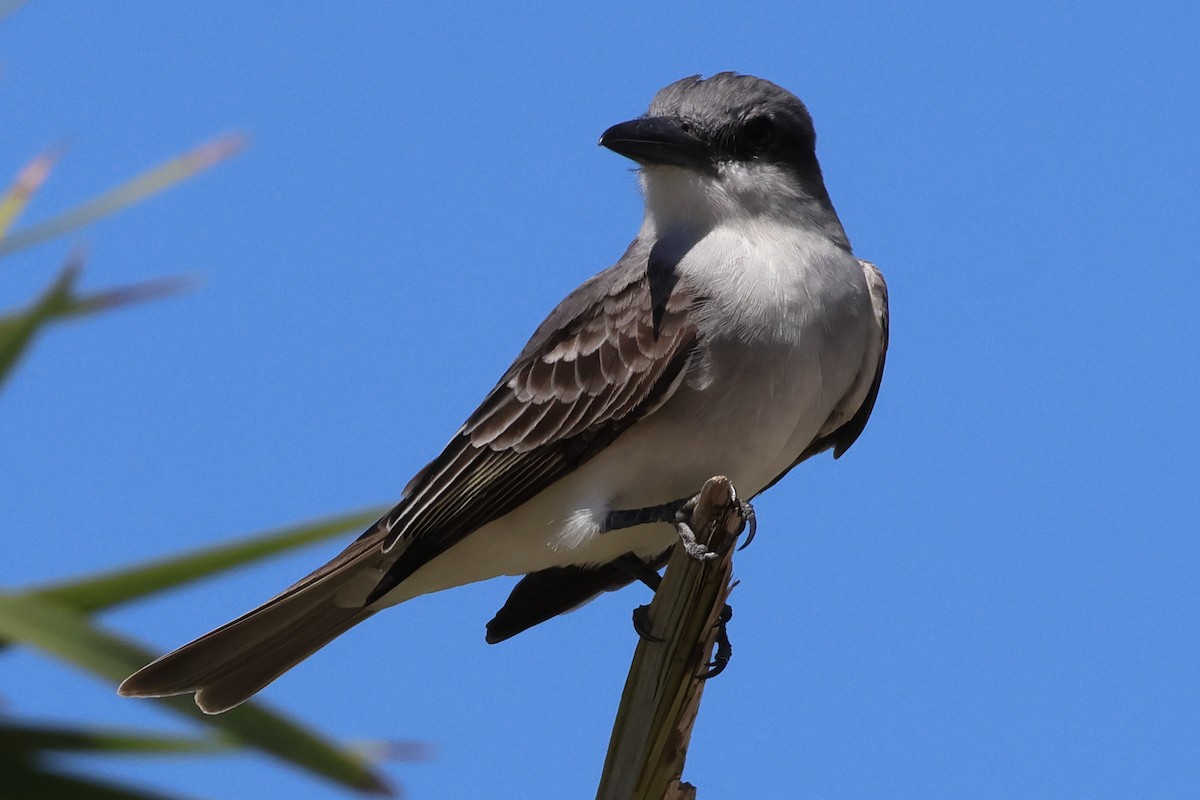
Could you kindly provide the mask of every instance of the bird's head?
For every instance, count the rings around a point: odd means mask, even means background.
[[[646,115],[611,127],[601,135],[600,144],[639,163],[648,220],[661,230],[679,224],[708,227],[740,219],[769,218],[788,219],[830,216],[836,220],[815,153],[815,129],[806,107],[794,94],[766,80],[724,71],[706,79],[694,75],[671,84],[657,92]]]

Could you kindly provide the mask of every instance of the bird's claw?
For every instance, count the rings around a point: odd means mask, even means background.
[[[720,613],[716,624],[717,632],[715,639],[716,643],[716,652],[711,662],[706,665],[708,669],[697,677],[701,680],[708,680],[722,673],[728,665],[733,653],[732,646],[727,633],[727,625],[733,614],[731,605],[726,604]]]
[[[652,642],[662,642],[666,640],[662,638],[654,636],[651,632],[652,624],[648,616],[649,605],[642,605],[635,608],[632,614],[633,624],[635,631],[641,639]]]
[[[738,548],[739,551],[748,547],[755,537],[757,528],[756,515],[754,508],[748,501],[739,501],[739,511],[742,517],[743,522],[741,530],[747,531],[747,535],[745,540]]]

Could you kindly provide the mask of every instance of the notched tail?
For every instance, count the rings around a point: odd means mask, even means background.
[[[354,545],[339,557],[267,603],[148,664],[121,683],[117,693],[132,697],[161,697],[194,692],[197,705],[206,713],[217,714],[239,705],[295,665],[374,613],[360,604],[347,604],[340,595],[364,575],[361,547],[356,554]]]

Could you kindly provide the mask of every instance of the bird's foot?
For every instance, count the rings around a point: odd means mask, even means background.
[[[682,503],[674,514],[673,523],[685,552],[693,559],[704,561],[717,558],[718,554],[698,541],[690,524],[700,495],[696,495]]]
[[[610,511],[605,520],[602,532],[608,532],[645,524],[667,522],[674,526],[687,554],[698,560],[711,560],[718,555],[696,540],[695,532],[690,527],[691,515],[698,501],[699,495],[683,500],[678,500],[659,505],[636,509]]]
[[[691,518],[699,498],[698,494],[680,504],[674,515],[674,524],[684,548],[688,555],[698,560],[709,560],[714,559],[719,555],[697,541],[695,534],[690,526]],[[742,522],[737,534],[747,532],[746,538],[739,550],[746,548],[755,538],[757,527],[756,514],[751,502],[735,499]]]
[[[691,518],[699,499],[698,494],[693,497],[638,509],[615,510],[608,513],[601,532],[608,532],[650,523],[668,522],[674,526],[686,553],[696,560],[709,560],[717,558],[717,554],[698,541],[691,525]],[[739,549],[747,547],[756,535],[756,517],[753,506],[749,502],[738,500],[739,512],[743,520],[741,530],[749,530],[746,539]]]
[[[658,643],[666,640],[651,633],[652,627],[652,623],[648,615],[649,605],[642,605],[635,608],[632,614],[633,626],[639,637],[644,640]]]
[[[721,674],[727,666],[732,656],[733,650],[728,636],[727,625],[732,618],[733,613],[731,605],[726,604],[720,613],[716,625],[717,629],[716,640],[716,652],[706,671],[698,676],[700,680],[707,680]]]

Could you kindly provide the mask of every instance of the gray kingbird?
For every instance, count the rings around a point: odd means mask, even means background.
[[[635,579],[628,562],[657,569],[679,539],[673,525],[616,514],[619,510],[661,508],[692,494],[712,475],[726,475],[746,498],[772,485],[799,462],[829,449],[838,458],[861,434],[878,395],[888,338],[887,292],[879,270],[855,257],[822,179],[811,116],[798,98],[773,83],[747,75],[721,73],[707,79],[688,77],[658,91],[646,115],[608,128],[599,144],[636,162],[646,207],[639,232],[617,264],[584,282],[553,310],[497,384],[435,459],[413,476],[395,507],[329,562],[259,607],[157,660],[122,682],[119,692],[133,697],[193,693],[200,709],[214,714],[238,705],[337,636],[386,607],[426,594],[503,575],[523,577],[487,629],[487,642],[498,642]]]

